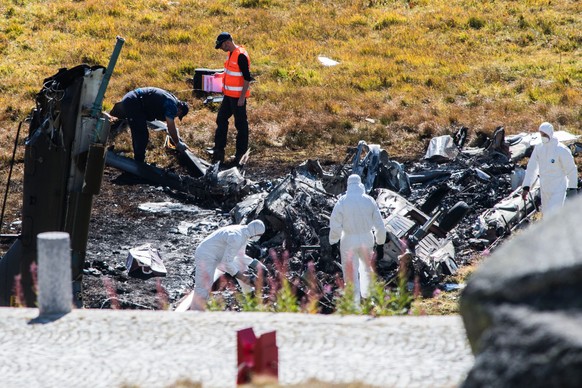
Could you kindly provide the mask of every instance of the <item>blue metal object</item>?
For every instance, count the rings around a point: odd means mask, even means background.
[[[94,142],[101,142],[107,139],[102,139],[103,125],[105,120],[101,117],[99,117],[102,110],[102,105],[105,94],[107,88],[122,47],[124,43],[124,39],[118,36],[115,46],[108,65],[105,72],[91,111],[91,117],[97,120],[95,127]]]
[[[101,84],[95,99],[92,109],[91,113],[91,117],[97,118],[101,112],[102,108],[102,105],[106,89],[107,89],[110,78],[112,74],[118,58],[122,47],[125,41],[124,39],[118,36],[117,38],[116,44],[107,67]]]

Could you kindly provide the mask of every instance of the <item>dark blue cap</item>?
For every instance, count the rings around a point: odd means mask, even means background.
[[[179,114],[179,118],[181,121],[183,117],[186,116],[189,111],[189,107],[186,101],[179,101],[178,106],[179,109],[181,109],[180,116]]]
[[[221,32],[218,36],[216,40],[215,49],[219,49],[223,42],[224,42],[232,39],[231,35],[227,32]]]

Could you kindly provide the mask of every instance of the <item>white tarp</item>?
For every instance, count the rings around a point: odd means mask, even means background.
[[[129,273],[140,272],[145,275],[158,276],[166,276],[167,271],[160,254],[158,250],[152,247],[150,243],[147,243],[135,248],[130,249],[126,262],[126,267]]]
[[[450,161],[455,159],[459,153],[459,150],[453,139],[450,135],[445,135],[432,138],[429,144],[424,158],[430,161],[439,162]]]
[[[321,64],[328,67],[337,65],[340,63],[336,61],[327,57],[322,56],[318,56],[318,59]]]

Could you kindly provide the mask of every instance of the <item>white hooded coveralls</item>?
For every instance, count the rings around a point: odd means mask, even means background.
[[[329,240],[330,244],[334,244],[341,240],[340,245],[340,250],[343,274],[345,283],[351,282],[354,286],[355,301],[358,306],[362,297],[367,297],[369,293],[369,286],[372,269],[371,261],[373,253],[374,243],[380,245],[385,243],[386,235],[386,229],[378,207],[374,199],[364,192],[364,188],[358,175],[352,174],[348,179],[347,192],[338,201],[334,207],[330,219],[330,225]]]
[[[248,257],[245,253],[247,243],[250,238],[254,236],[261,235],[265,232],[265,227],[262,221],[255,220],[247,225],[231,225],[218,229],[204,239],[197,248],[194,255],[196,268],[195,278],[194,299],[200,309],[208,299],[210,290],[215,279],[215,272],[218,266],[223,271],[233,276],[246,268],[241,268],[241,264],[248,263]]]
[[[561,144],[553,134],[553,126],[548,123],[543,123],[538,130],[547,134],[550,138],[550,142],[536,145],[528,162],[524,179],[523,186],[531,187],[538,175],[540,180],[540,185],[542,212],[545,215],[552,213],[563,206],[565,200],[567,188],[577,188],[577,169],[571,151],[565,146]]]

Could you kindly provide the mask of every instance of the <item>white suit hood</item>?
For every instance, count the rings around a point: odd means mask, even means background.
[[[361,182],[361,177],[357,175],[354,174],[350,175],[347,181],[347,192],[350,193],[364,194],[365,192],[365,188],[363,184]]]
[[[265,226],[263,222],[259,220],[253,220],[247,225],[247,229],[249,233],[249,237],[260,235],[264,234],[265,230]]]
[[[539,132],[542,132],[546,134],[551,139],[553,138],[554,130],[553,125],[547,122],[543,122],[539,127]]]

